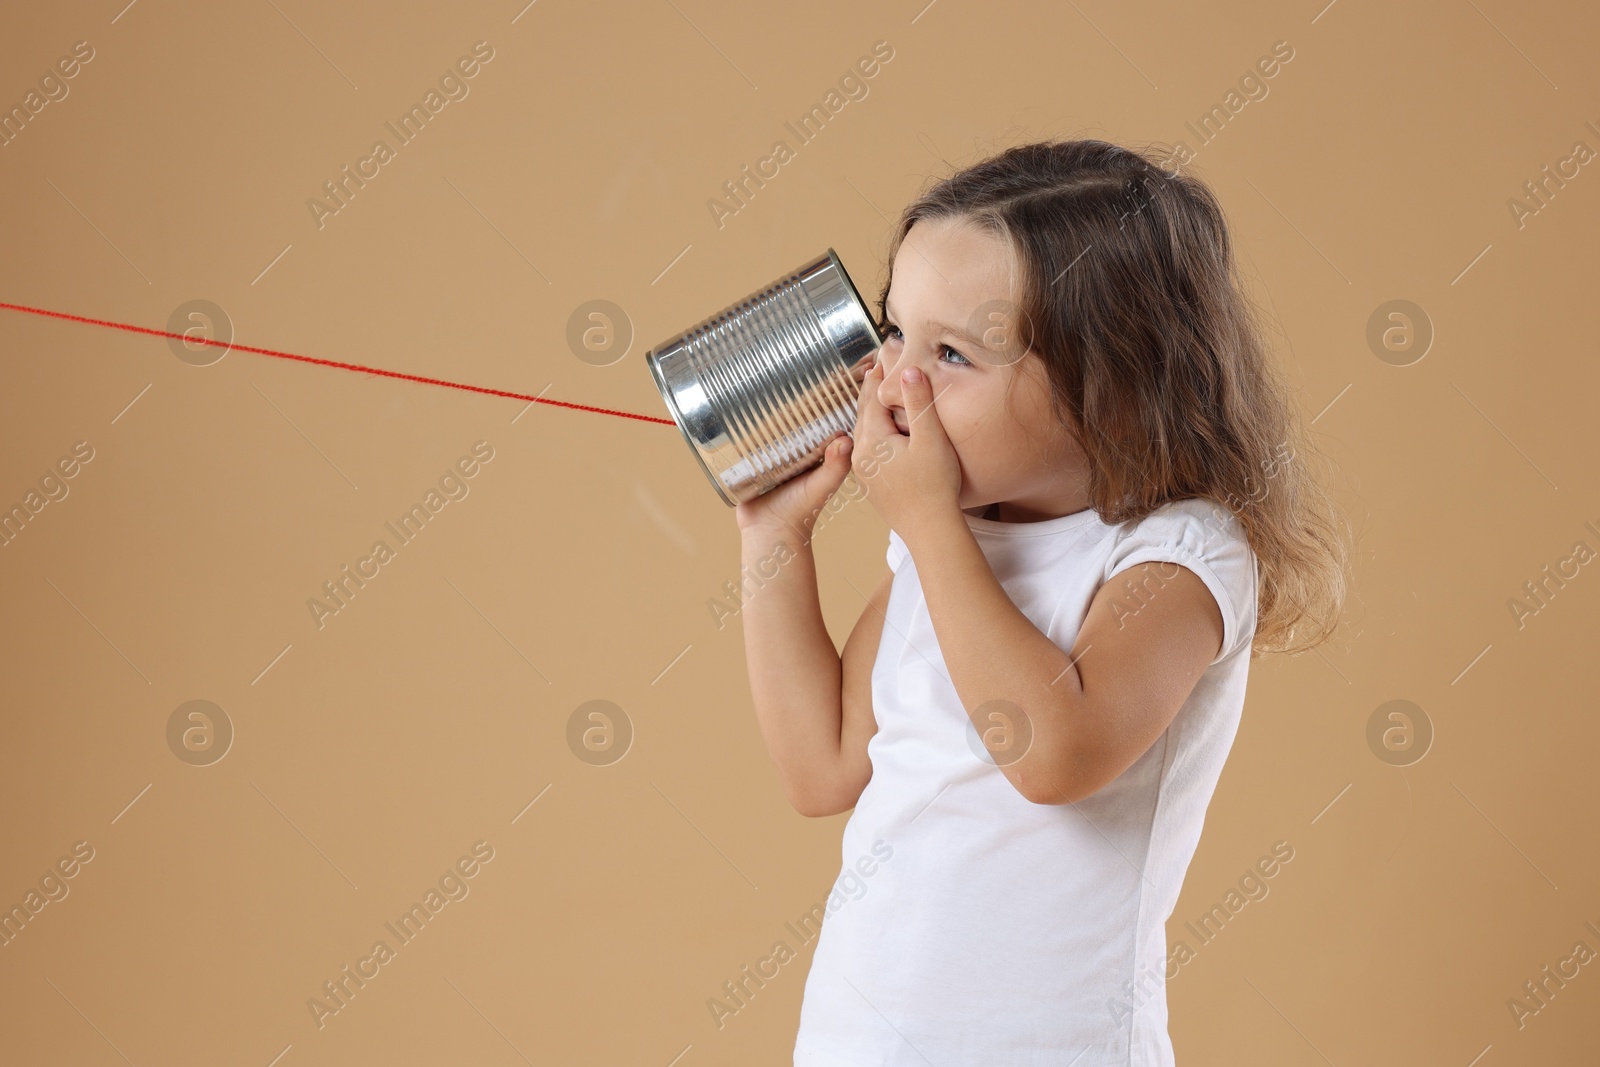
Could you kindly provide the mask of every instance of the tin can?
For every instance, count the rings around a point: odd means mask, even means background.
[[[868,308],[832,249],[647,352],[645,361],[676,425],[720,497],[729,507],[758,496],[821,463],[827,443],[841,431],[853,433],[860,385],[882,341]]]

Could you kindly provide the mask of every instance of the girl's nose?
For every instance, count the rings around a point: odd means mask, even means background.
[[[881,348],[877,356],[882,368],[882,379],[878,388],[878,399],[885,407],[903,406],[900,375],[904,360],[892,358]]]
[[[904,397],[904,387],[900,376],[904,367],[910,364],[903,358],[889,359],[881,350],[878,358],[882,361],[883,377],[878,387],[878,401],[887,409],[898,427],[905,431],[909,426]]]

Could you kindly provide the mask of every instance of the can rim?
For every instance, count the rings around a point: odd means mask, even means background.
[[[868,328],[872,336],[880,347],[882,343],[882,336],[877,329],[877,325],[872,313],[872,306],[863,298],[859,289],[841,261],[834,248],[830,246],[827,250],[827,254],[840,275],[844,280],[850,291],[865,313]]]
[[[646,353],[645,361],[659,393],[668,409],[675,427],[723,502],[730,507],[737,506],[737,501],[730,496],[718,477],[713,472],[703,456],[699,447],[685,425],[685,419],[675,399],[660,370],[657,352],[652,349]]]

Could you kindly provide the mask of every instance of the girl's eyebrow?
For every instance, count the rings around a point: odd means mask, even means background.
[[[928,325],[949,335],[963,338],[980,349],[988,349],[988,345],[982,339],[963,329],[959,330],[947,324],[938,322],[929,322]],[[897,319],[901,318],[889,305],[886,298],[885,309],[891,317]]]

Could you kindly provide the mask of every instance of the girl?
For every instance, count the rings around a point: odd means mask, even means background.
[[[762,732],[789,802],[808,817],[854,810],[843,832],[842,869],[807,978],[793,1060],[797,1067],[1174,1064],[1166,1022],[1164,933],[1240,718],[1250,660],[1261,651],[1304,651],[1329,637],[1344,599],[1345,529],[1322,483],[1307,470],[1308,443],[1242,294],[1221,209],[1207,187],[1144,154],[1094,139],[1019,145],[937,183],[903,212],[890,247],[890,273],[879,303],[883,344],[861,387],[854,435],[832,443],[821,466],[736,509],[747,565],[786,544],[794,557],[742,612],[752,693]],[[809,535],[822,506],[852,469],[889,529],[886,567],[840,657],[823,625]]]

